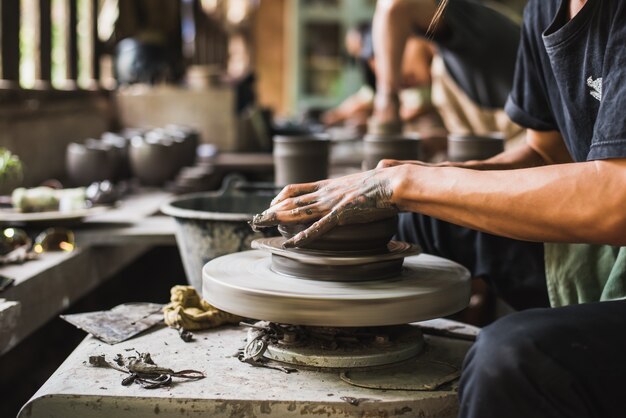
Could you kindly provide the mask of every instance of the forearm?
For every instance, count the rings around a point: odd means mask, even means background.
[[[405,165],[387,169],[398,170],[394,174],[392,201],[403,211],[420,212],[446,221],[494,234],[524,240],[547,242],[581,242],[620,245],[626,245],[626,217],[623,209],[626,203],[626,159],[555,165],[507,171],[481,171],[450,167],[425,167],[413,165]],[[608,189],[616,192],[607,193]]]

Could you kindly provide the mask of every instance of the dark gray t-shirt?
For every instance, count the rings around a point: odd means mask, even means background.
[[[589,0],[572,21],[567,22],[568,2],[556,0],[531,0],[526,9],[514,85],[505,109],[512,120],[525,127],[541,131],[552,130],[560,131],[574,160],[581,161],[626,157],[626,0]]]
[[[475,0],[450,0],[444,13],[443,20],[446,28],[433,39],[449,73],[462,90],[479,106],[492,109],[503,108],[512,87],[516,58],[516,53],[520,38],[520,26],[507,17]]]
[[[505,109],[514,121],[525,127],[537,130],[558,130],[562,135],[573,159],[578,162],[626,157],[626,0],[589,0],[570,22],[567,17],[569,2],[560,0],[531,0],[526,9],[514,86]],[[551,304],[555,306],[626,298],[626,248],[604,245],[545,243],[546,277]],[[607,193],[621,193],[621,190],[606,190]]]

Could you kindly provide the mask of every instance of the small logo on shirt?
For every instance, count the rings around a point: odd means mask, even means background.
[[[600,77],[595,80],[590,76],[587,80],[587,85],[591,88],[590,95],[599,101],[601,101],[602,97],[602,77]]]

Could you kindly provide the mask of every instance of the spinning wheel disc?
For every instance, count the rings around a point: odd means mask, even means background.
[[[245,317],[298,325],[349,327],[395,325],[430,319],[455,313],[467,306],[470,294],[469,272],[462,266],[445,259],[423,254],[405,258],[401,274],[393,278],[360,282],[340,282],[311,280],[285,276],[271,270],[271,253],[254,250],[222,256],[207,263],[203,269],[203,297],[210,303],[222,310]]]

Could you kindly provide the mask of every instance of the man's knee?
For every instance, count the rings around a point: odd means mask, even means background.
[[[535,365],[543,363],[545,353],[538,349],[543,339],[549,338],[550,333],[549,326],[539,319],[545,313],[546,309],[536,309],[527,311],[516,313],[500,319],[482,330],[476,342],[469,352],[464,365],[464,376],[462,380],[462,385],[471,382],[485,384],[495,385],[500,384],[508,385],[522,377],[525,379],[532,378],[536,372],[540,379],[541,370],[535,370]]]

